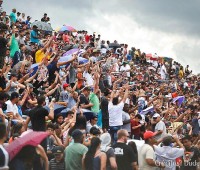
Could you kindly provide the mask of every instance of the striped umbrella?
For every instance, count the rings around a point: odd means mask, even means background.
[[[73,32],[77,32],[77,30],[71,26],[64,25],[57,31],[62,32],[66,32],[64,31]]]

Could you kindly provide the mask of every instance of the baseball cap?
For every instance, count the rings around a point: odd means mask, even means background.
[[[157,113],[156,112],[153,116],[153,118],[156,118],[161,116]]]
[[[52,151],[54,155],[55,154],[62,154],[64,151],[63,147],[59,146],[55,146]]]
[[[91,91],[91,88],[88,86],[87,86],[83,88],[82,91]]]
[[[150,138],[154,136],[155,136],[156,133],[151,131],[146,131],[143,135],[143,137],[145,140]]]
[[[64,89],[70,85],[66,83],[62,85],[64,86],[63,87]]]

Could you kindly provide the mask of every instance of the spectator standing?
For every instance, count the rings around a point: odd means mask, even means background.
[[[139,169],[144,170],[153,170],[157,168],[155,167],[165,168],[164,163],[159,162],[155,160],[155,154],[153,149],[153,145],[157,142],[155,138],[154,137],[155,135],[156,134],[151,131],[146,131],[143,136],[144,140],[145,140],[145,144],[140,148],[138,156]]]
[[[77,129],[72,132],[72,138],[74,139],[74,143],[66,148],[64,152],[65,154],[65,168],[68,170],[82,169],[82,159],[85,153],[86,154],[88,150],[88,148],[82,144],[84,140],[84,138],[83,133],[79,130]]]
[[[91,141],[91,144],[88,151],[83,159],[83,169],[88,170],[95,170],[93,169],[97,170],[99,169],[101,170],[105,170],[106,168],[106,162],[107,158],[105,153],[100,150],[101,142],[101,140],[97,137],[93,137]]]
[[[155,138],[158,140],[164,137],[165,137],[166,133],[167,135],[165,123],[161,120],[161,116],[157,113],[156,113],[153,115],[153,119],[156,123],[155,130],[156,133]]]
[[[131,147],[127,145],[126,145],[129,135],[127,131],[128,130],[119,130],[117,133],[117,143],[113,145],[114,152],[116,157],[116,159],[118,170],[137,170],[137,160],[136,156],[133,151]]]
[[[16,14],[16,9],[14,9],[16,8],[12,9],[12,11],[9,17],[10,17],[10,21],[11,25],[16,23],[17,19]]]
[[[183,156],[184,154],[184,149],[183,145],[180,141],[176,136],[167,136],[163,138],[163,145],[162,147],[154,145],[154,148],[156,156],[156,160],[165,164],[165,170],[176,170],[176,159]],[[172,139],[174,139],[176,145],[174,146],[178,146],[181,148],[173,147]]]
[[[111,137],[109,133],[104,133],[100,136],[101,144],[101,151],[106,153],[107,158],[106,169],[107,170],[116,170],[117,168],[116,158],[114,152],[114,150],[111,146],[110,148],[111,142]]]
[[[47,13],[44,13],[43,19],[42,17],[41,20],[43,22],[47,22]]]
[[[0,29],[0,69],[3,68],[4,62],[6,56],[7,44],[8,43],[7,39],[4,38],[5,35],[5,31],[7,30]]]
[[[134,139],[140,140],[141,136],[141,132],[140,129],[142,125],[141,123],[140,125],[140,120],[141,122],[142,118],[140,114],[137,114],[134,119],[131,120],[131,138],[133,136]]]
[[[30,41],[33,43],[39,43],[39,39],[38,30],[37,28],[39,28],[35,25],[33,25],[33,30],[31,32],[30,37]]]
[[[191,137],[189,136],[185,136],[182,140],[183,145],[185,148],[184,155],[182,159],[182,164],[180,169],[183,170],[197,170],[197,166],[199,161],[200,156],[199,149],[194,146],[192,146],[192,144]]]
[[[53,152],[54,158],[50,160],[49,165],[49,170],[65,170],[64,157],[64,151],[63,147],[59,146],[55,146],[57,147],[54,147]]]
[[[125,93],[121,102],[119,104],[119,100],[118,96],[116,97],[114,97],[114,96],[116,92],[116,83],[114,89],[112,92],[110,100],[108,107],[109,115],[109,121],[110,131],[111,137],[114,142],[116,142],[117,138],[117,131],[122,128],[120,127],[123,125],[122,116],[124,105],[125,102],[128,96],[129,87],[126,87]]]

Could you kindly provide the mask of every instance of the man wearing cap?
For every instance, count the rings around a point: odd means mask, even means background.
[[[64,102],[63,105],[67,106],[68,101],[69,97],[70,93],[69,95],[70,91],[69,93],[70,88],[69,90],[69,84],[65,83],[64,85],[63,83],[63,90],[60,94],[60,100],[58,101]]]
[[[151,131],[146,131],[143,136],[144,140],[145,140],[145,144],[142,146],[141,147],[138,153],[138,157],[139,169],[144,170],[153,170],[157,168],[155,167],[165,168],[164,163],[159,162],[155,160],[155,154],[153,149],[153,145],[157,143],[156,139],[155,138],[156,133],[154,133]]]
[[[82,160],[83,156],[87,153],[88,149],[87,147],[82,144],[84,140],[84,138],[83,133],[79,130],[77,129],[73,131],[71,136],[74,140],[74,143],[66,148],[64,152],[65,154],[65,168],[68,170],[81,170],[82,168]]]
[[[158,162],[163,162],[165,165],[165,170],[176,170],[176,159],[183,156],[184,154],[184,149],[183,145],[180,141],[176,136],[167,136],[165,137],[164,137],[162,142],[163,144],[163,146],[162,147],[154,145],[154,148],[156,156],[156,160],[160,161]],[[176,144],[174,148],[173,146],[172,140],[173,140],[174,140]],[[177,144],[180,147],[178,148],[177,149]]]
[[[65,170],[64,157],[64,148],[61,146],[57,146],[55,147],[54,147],[52,151],[55,158],[51,159],[49,163],[49,170]]]
[[[156,135],[155,136],[156,139],[158,140],[162,138],[167,134],[166,129],[165,123],[161,120],[161,116],[157,113],[156,112],[153,116],[153,121],[156,122],[155,131]]]

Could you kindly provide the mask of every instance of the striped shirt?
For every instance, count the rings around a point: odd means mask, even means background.
[[[49,170],[65,170],[65,168],[64,159],[59,162],[56,161],[55,158],[53,159],[51,159],[49,163]]]

